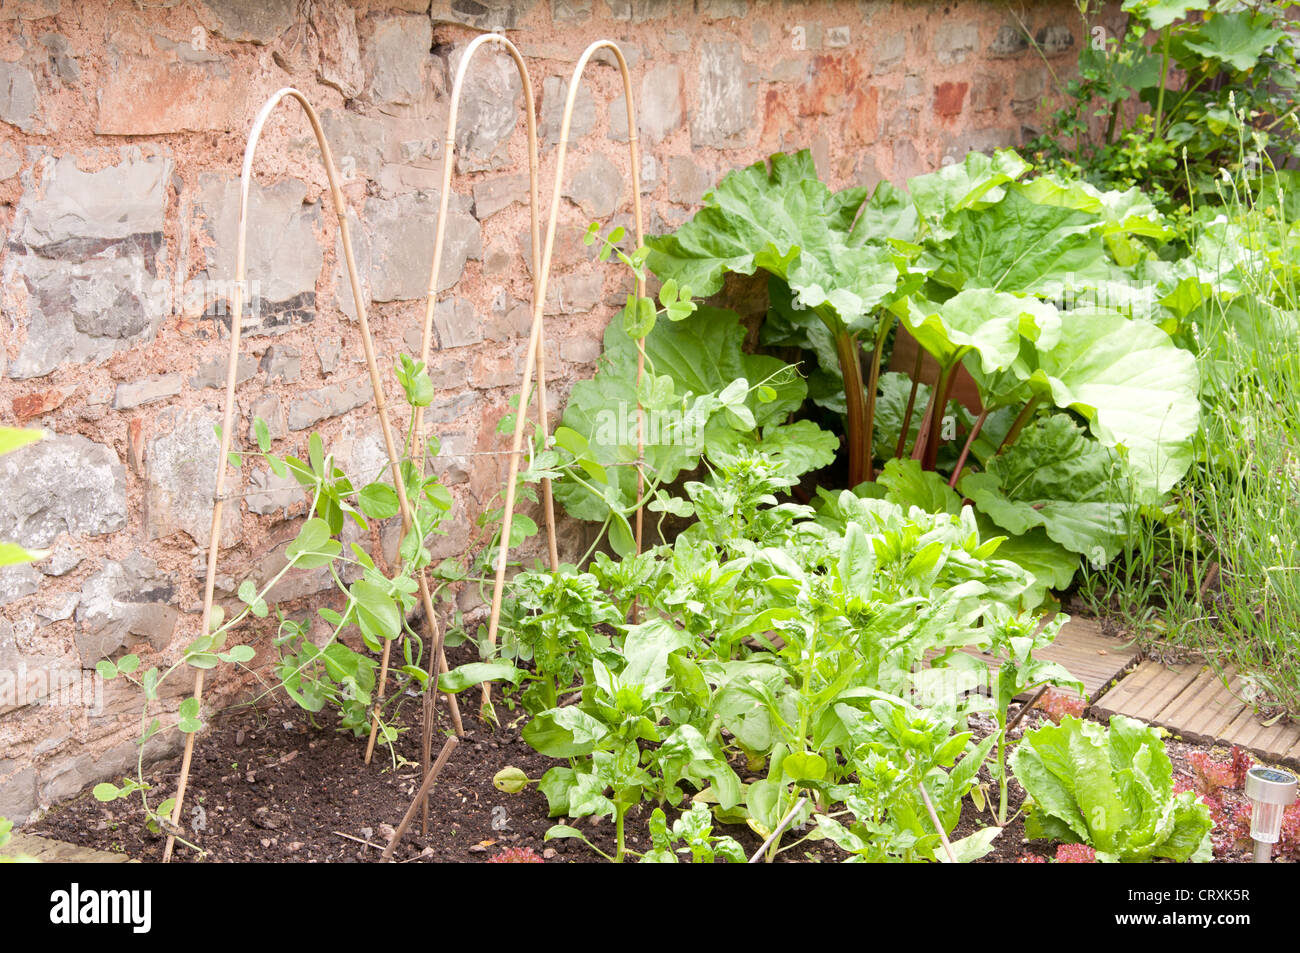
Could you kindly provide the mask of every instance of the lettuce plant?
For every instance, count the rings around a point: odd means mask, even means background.
[[[1162,857],[1178,861],[1209,861],[1213,823],[1209,810],[1192,791],[1174,792],[1172,766],[1156,728],[1117,714],[1107,727],[1067,716],[1057,725],[1048,725],[1027,733],[1011,757],[1011,768],[1031,800],[1026,819],[1026,834],[1031,838],[1047,838],[1068,843],[1084,843],[1094,848],[1100,861],[1143,862]]]

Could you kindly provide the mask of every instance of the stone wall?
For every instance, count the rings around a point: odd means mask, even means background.
[[[251,119],[270,92],[292,83],[316,103],[340,166],[384,368],[403,350],[418,350],[438,196],[450,72],[476,29],[505,29],[528,59],[539,102],[545,202],[571,63],[592,39],[617,39],[631,64],[639,120],[647,231],[677,227],[722,172],[778,151],[808,147],[834,187],[907,179],[968,151],[1022,142],[1055,72],[1069,70],[1079,41],[1068,2],[1011,8],[993,2],[775,2],[771,0],[467,0],[315,0],[201,0],[180,6],[87,0],[2,0],[0,13],[0,422],[44,427],[53,437],[0,460],[0,537],[54,551],[43,563],[0,570],[0,814],[20,820],[93,782],[132,769],[140,696],[128,686],[87,680],[96,660],[135,651],[152,664],[174,659],[198,627],[227,343],[223,306],[233,269],[240,161]],[[437,540],[437,556],[457,556],[483,544],[471,527],[504,478],[495,427],[521,369],[530,287],[520,84],[509,60],[495,53],[476,62],[462,107],[455,182],[432,374],[439,393],[427,417],[445,448],[437,466],[457,499],[450,534]],[[258,294],[239,368],[240,441],[253,413],[268,419],[279,450],[299,452],[314,428],[344,464],[373,475],[384,463],[324,175],[305,119],[291,103],[270,120],[257,160],[247,267]],[[627,273],[591,262],[578,227],[593,219],[626,221],[630,204],[625,107],[616,69],[598,59],[577,99],[568,182],[548,299],[547,362],[553,406],[561,406],[572,380],[591,374],[604,324],[627,290]],[[302,505],[292,488],[255,465],[241,472],[241,501],[226,508],[219,596],[229,598],[236,580],[275,572]],[[288,576],[277,596],[304,599],[328,584],[320,572]],[[239,685],[218,681],[209,711],[231,699]],[[171,711],[190,685],[184,676],[159,703]],[[176,744],[170,733],[151,742],[150,756]],[[1024,39],[1033,31],[1046,60]]]

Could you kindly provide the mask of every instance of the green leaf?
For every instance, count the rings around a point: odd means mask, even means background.
[[[96,671],[102,678],[111,679],[118,675],[118,667],[110,660],[105,659],[97,662],[95,667]]]
[[[646,298],[637,298],[629,292],[626,305],[622,313],[622,327],[625,334],[632,339],[639,339],[644,337],[652,331],[656,323],[656,313],[652,299]]]
[[[869,201],[863,205],[860,215],[852,230],[850,239],[851,243],[869,243],[884,244],[891,239],[911,242],[915,241],[918,225],[918,209],[908,194],[887,181],[880,181]]]
[[[949,842],[958,863],[970,863],[988,854],[993,848],[993,842],[1002,833],[1003,828],[992,826],[977,831],[966,837]],[[941,845],[933,849],[935,859],[944,863],[950,862],[947,852]]]
[[[1241,10],[1236,12],[1217,13],[1181,36],[1182,43],[1189,48],[1240,72],[1254,68],[1264,54],[1286,35],[1286,31],[1272,26],[1274,14],[1266,11]]]
[[[597,720],[573,705],[543,712],[528,723],[522,731],[523,739],[539,753],[556,758],[580,757],[591,753],[607,733],[607,729]]]
[[[1042,526],[1050,538],[1071,551],[1088,557],[1097,568],[1106,563],[1118,552],[1127,533],[1130,494],[1122,465],[1116,455],[1088,436],[1067,414],[1055,414],[1026,428],[1014,445],[987,462],[985,472],[968,474],[960,483],[961,492],[1003,529],[1018,537],[1036,526]]]
[[[1156,30],[1161,30],[1178,20],[1184,18],[1189,12],[1207,10],[1210,6],[1210,0],[1124,0],[1121,9],[1140,18]]]
[[[117,668],[120,673],[125,674],[130,674],[135,672],[138,668],[140,664],[140,660],[138,656],[134,654],[126,654],[119,659],[117,663]]]
[[[438,684],[440,691],[455,693],[484,682],[504,680],[517,685],[526,673],[509,662],[467,663],[441,675]]]
[[[955,229],[951,227],[952,215],[962,210],[987,206],[1000,201],[1005,195],[1004,186],[1025,174],[1032,167],[1013,150],[1003,149],[990,156],[977,151],[970,152],[962,162],[948,165],[933,173],[912,178],[908,183],[908,189],[920,217],[934,237],[941,239],[951,237]]]
[[[538,784],[539,790],[547,797],[549,816],[553,817],[565,815],[569,812],[569,793],[574,785],[576,778],[574,770],[567,766],[556,766],[547,770]]]
[[[352,584],[349,591],[356,604],[357,621],[363,635],[373,640],[390,640],[395,638],[401,633],[402,615],[392,597],[385,589],[363,578]]]
[[[704,208],[674,234],[645,241],[651,251],[646,263],[664,280],[673,279],[704,297],[720,291],[725,273],[754,274],[759,268],[788,282],[804,309],[826,308],[847,327],[866,330],[874,325],[873,309],[894,291],[898,275],[887,251],[878,245],[849,244],[849,227],[866,194],[856,188],[835,195],[820,181],[808,150],[792,155],[776,154],[769,161],[731,172],[704,199]],[[809,309],[807,320],[820,320]]]
[[[548,829],[544,836],[544,841],[548,841],[558,839],[577,839],[587,843],[587,839],[583,832],[569,825],[557,824]]]
[[[1189,468],[1192,458],[1192,441],[1199,426],[1199,375],[1194,355],[1177,347],[1165,331],[1119,313],[1098,309],[1081,309],[1062,313],[1062,334],[1054,346],[1033,355],[1034,366],[1029,384],[1049,397],[1057,406],[1075,411],[1089,421],[1089,429],[1107,447],[1125,447],[1127,461],[1137,481],[1140,502],[1153,502],[1172,487]]]
[[[906,507],[916,506],[930,513],[943,513],[956,514],[961,511],[962,499],[936,472],[923,470],[918,460],[890,458],[877,479],[877,483],[886,488],[885,499]]]
[[[323,439],[318,432],[313,432],[309,438],[309,459],[313,473],[319,477],[326,477],[324,455]]]
[[[294,564],[295,568],[309,569],[327,565],[342,551],[342,545],[338,540],[332,539],[329,524],[323,519],[318,517],[305,521],[297,537],[286,549],[286,557]]]
[[[386,519],[396,515],[400,509],[399,498],[394,488],[386,484],[377,482],[368,484],[361,490],[358,496],[358,506],[366,516],[375,519]]]
[[[931,272],[930,278],[955,290],[982,288],[1014,293],[1053,294],[1072,284],[1109,279],[1112,270],[1097,230],[1100,217],[1083,211],[1034,203],[1018,190],[1009,190],[1002,201],[986,209],[963,209],[949,217],[955,232],[949,240],[928,245],[918,264]]]
[[[106,782],[102,782],[95,785],[92,791],[94,798],[101,802],[110,802],[117,799],[123,792],[114,784]]]
[[[1020,355],[1023,339],[1048,347],[1057,341],[1061,321],[1056,308],[1031,297],[976,288],[961,292],[939,305],[917,298],[909,298],[897,308],[910,335],[943,366],[949,366],[966,354],[973,352],[985,374],[1010,367]]]
[[[260,417],[256,417],[254,421],[254,430],[256,441],[260,450],[264,453],[269,452],[271,445],[271,439],[267,422]]]
[[[760,451],[766,458],[777,465],[783,476],[794,478],[808,472],[818,470],[833,463],[840,446],[839,438],[833,433],[823,430],[810,420],[799,420],[790,424],[770,425],[763,429],[760,439],[753,434],[731,429],[718,428],[708,434],[707,457],[717,465],[726,465],[748,452]]]
[[[785,776],[795,782],[820,782],[826,777],[827,769],[827,763],[825,759],[817,754],[803,752],[794,752],[786,757],[782,762],[782,770]]]
[[[746,355],[741,348],[746,334],[734,312],[702,307],[688,322],[659,322],[645,339],[647,357],[656,374],[671,377],[674,394],[698,397],[648,417],[645,429],[645,457],[648,470],[664,482],[671,482],[683,471],[697,466],[704,448],[725,425],[705,429],[718,407],[716,398],[698,398],[716,394],[737,380],[765,381],[778,395],[768,403],[751,394],[744,403],[759,428],[781,422],[802,404],[808,390],[801,377],[782,361],[766,355]],[[636,471],[626,464],[637,459],[636,346],[613,321],[605,334],[605,348],[594,379],[575,383],[557,437],[565,432],[565,448],[578,457],[589,476],[594,469],[608,480],[610,496],[601,496],[569,477],[555,483],[555,496],[575,518],[604,522],[615,503],[621,509],[630,508],[636,499]]]

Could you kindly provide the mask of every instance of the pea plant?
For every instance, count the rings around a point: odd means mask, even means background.
[[[376,661],[368,653],[380,653],[387,642],[400,639],[403,656],[397,674],[422,689],[430,689],[425,652],[432,652],[408,622],[419,589],[415,574],[432,562],[427,541],[453,505],[448,490],[419,466],[415,454],[438,455],[436,437],[417,449],[413,414],[399,468],[412,509],[412,525],[400,540],[398,568],[387,573],[358,542],[344,540],[348,523],[362,531],[399,513],[399,496],[382,475],[356,485],[326,450],[319,432],[309,435],[306,459],[274,453],[267,423],[259,418],[252,425],[258,450],[230,453],[229,465],[239,468],[250,458],[260,459],[280,479],[292,475],[309,501],[304,521],[285,551],[285,564],[267,580],[245,579],[238,587],[233,607],[214,605],[208,630],[185,646],[174,661],[143,668],[140,657],[134,653],[97,662],[96,670],[105,679],[122,678],[138,686],[143,698],[136,776],[116,785],[106,781],[93,788],[96,799],[110,801],[139,794],[148,829],[167,833],[198,851],[170,821],[173,799],[152,803],[144,771],[144,744],[170,728],[189,734],[204,726],[198,698],[183,698],[173,720],[153,714],[168,679],[187,669],[213,669],[222,664],[254,672],[255,647],[234,640],[244,630],[270,618],[273,607],[278,624],[271,640],[275,655],[273,691],[281,687],[294,702],[313,715],[329,706],[339,712],[341,728],[363,737],[375,717],[380,739],[391,747],[398,734],[390,712],[405,694],[399,690],[377,702]],[[293,570],[326,570],[343,603],[341,610],[320,606],[315,611],[329,633],[319,642],[311,638],[309,618],[294,618],[268,603],[278,583]],[[394,373],[411,408],[430,404],[434,389],[423,364],[402,354]],[[354,631],[365,651],[354,650],[341,639]]]

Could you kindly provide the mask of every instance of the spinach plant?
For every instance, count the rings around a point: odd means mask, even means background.
[[[669,829],[664,811],[657,808],[652,812],[648,826],[653,848],[641,856],[641,863],[677,863],[677,854],[689,853],[694,863],[715,863],[719,857],[725,862],[744,863],[747,859],[742,846],[733,837],[713,835],[713,817],[708,807],[701,803],[694,803],[690,810],[681,814]]]

